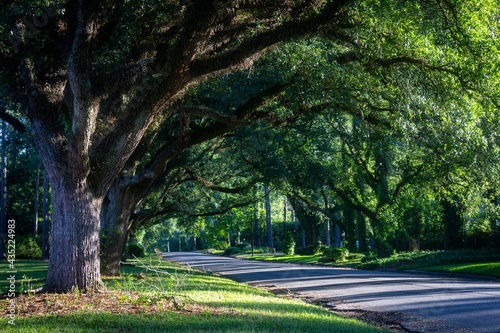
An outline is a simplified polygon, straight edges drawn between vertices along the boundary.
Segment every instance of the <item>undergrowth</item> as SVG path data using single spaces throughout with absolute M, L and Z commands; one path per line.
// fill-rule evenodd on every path
M 364 258 L 363 263 L 359 264 L 358 268 L 363 269 L 378 269 L 383 268 L 404 270 L 407 269 L 414 269 L 431 266 L 450 264 L 455 264 L 475 262 L 484 262 L 500 260 L 500 253 L 483 250 L 447 250 L 445 251 L 425 251 L 403 252 L 395 254 L 388 258 L 378 258 L 374 256 Z

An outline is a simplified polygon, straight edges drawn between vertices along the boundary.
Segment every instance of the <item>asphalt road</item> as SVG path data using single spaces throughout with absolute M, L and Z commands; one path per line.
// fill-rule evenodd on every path
M 172 252 L 162 255 L 166 260 L 186 264 L 197 269 L 210 271 L 238 281 L 255 285 L 287 290 L 303 298 L 317 300 L 337 311 L 357 312 L 374 311 L 397 317 L 402 326 L 410 332 L 433 332 L 446 333 L 455 332 L 500 333 L 500 284 L 498 280 L 482 280 L 458 278 L 438 275 L 355 270 L 339 268 L 260 262 L 193 253 Z

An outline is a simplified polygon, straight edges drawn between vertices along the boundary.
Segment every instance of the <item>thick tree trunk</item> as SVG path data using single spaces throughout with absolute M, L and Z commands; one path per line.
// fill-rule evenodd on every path
M 52 178 L 53 200 L 53 221 L 50 242 L 50 259 L 47 278 L 44 291 L 51 292 L 65 292 L 76 289 L 85 291 L 102 289 L 103 285 L 100 274 L 99 257 L 100 244 L 99 239 L 99 216 L 102 200 L 94 196 L 85 182 L 74 184 L 68 179 L 61 178 L 59 182 L 55 182 Z
M 307 244 L 312 245 L 317 245 L 319 242 L 319 232 L 318 228 L 319 226 L 315 223 L 313 222 L 316 222 L 314 218 L 310 217 L 312 221 L 311 222 L 313 223 L 307 223 L 304 227 L 306 242 Z
M 356 212 L 356 218 L 358 231 L 359 249 L 361 252 L 365 252 L 369 251 L 369 249 L 367 230 L 366 217 L 360 212 Z M 370 250 L 373 251 L 376 249 L 371 248 Z
M 330 221 L 328 218 L 326 221 L 325 230 L 326 246 L 331 247 L 331 230 Z
M 132 223 L 130 219 L 130 215 L 135 205 L 135 201 L 129 191 L 121 189 L 119 186 L 113 186 L 104 201 L 101 212 L 101 269 L 101 274 L 106 275 L 115 276 L 120 275 L 120 266 L 122 258 L 129 236 L 129 231 Z
M 307 208 L 303 203 L 298 200 L 291 198 L 290 202 L 295 212 L 296 217 L 300 223 L 304 232 L 305 241 L 306 245 L 315 245 L 318 243 L 319 231 L 321 221 L 317 215 L 311 212 Z
M 44 174 L 43 195 L 43 225 L 42 234 L 43 232 L 42 241 L 42 260 L 49 260 L 49 225 L 50 221 L 49 208 L 49 182 L 47 173 L 45 170 Z
M 342 245 L 341 236 L 341 230 L 339 225 L 337 224 L 335 224 L 334 229 L 334 247 L 337 248 L 344 247 L 340 245 Z
M 36 238 L 38 233 L 38 220 L 39 202 L 38 204 L 39 198 L 39 194 L 40 174 L 40 167 L 41 166 L 37 165 L 37 171 L 35 183 L 35 187 L 34 208 L 34 238 Z

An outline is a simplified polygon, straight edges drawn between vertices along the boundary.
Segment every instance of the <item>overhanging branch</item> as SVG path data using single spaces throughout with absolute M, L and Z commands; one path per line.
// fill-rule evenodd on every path
M 0 119 L 4 120 L 5 121 L 12 126 L 15 130 L 19 132 L 24 133 L 26 129 L 24 124 L 19 120 L 8 113 L 7 112 L 6 108 L 2 106 L 0 106 Z
M 200 77 L 236 66 L 240 66 L 259 53 L 279 43 L 289 41 L 295 38 L 300 38 L 319 31 L 322 27 L 339 24 L 340 20 L 340 15 L 343 11 L 344 7 L 352 1 L 347 0 L 330 1 L 319 13 L 303 19 L 294 19 L 284 23 L 274 28 L 257 34 L 243 41 L 233 49 L 221 52 L 213 56 L 199 58 L 191 63 L 189 68 L 193 77 Z
M 187 167 L 185 168 L 184 168 L 189 175 L 197 182 L 203 186 L 211 190 L 224 193 L 235 194 L 241 194 L 248 190 L 249 189 L 254 185 L 253 183 L 242 187 L 236 188 L 232 188 L 219 185 L 213 183 L 213 182 L 209 181 L 198 175 L 195 171 L 188 167 Z

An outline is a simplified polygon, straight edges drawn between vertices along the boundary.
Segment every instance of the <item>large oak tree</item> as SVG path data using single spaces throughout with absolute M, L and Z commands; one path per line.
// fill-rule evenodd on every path
M 9 0 L 2 8 L 1 70 L 2 90 L 8 90 L 11 97 L 21 104 L 53 188 L 53 219 L 49 270 L 44 290 L 62 292 L 74 289 L 89 290 L 101 288 L 100 263 L 100 213 L 106 195 L 150 126 L 181 111 L 171 107 L 188 88 L 217 73 L 232 71 L 248 65 L 264 51 L 282 41 L 327 29 L 332 34 L 345 24 L 345 8 L 353 1 L 215 1 L 197 0 L 160 2 L 152 1 L 93 1 L 71 0 L 54 2 L 50 7 L 44 7 L 42 2 L 20 3 Z M 177 142 L 172 142 L 172 148 L 183 142 L 184 131 L 180 130 Z M 169 157 L 166 148 L 164 159 Z

